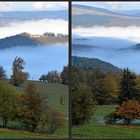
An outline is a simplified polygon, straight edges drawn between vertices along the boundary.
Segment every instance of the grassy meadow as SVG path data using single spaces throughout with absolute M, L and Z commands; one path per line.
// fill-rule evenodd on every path
M 128 139 L 140 138 L 140 126 L 136 125 L 125 126 L 123 125 L 107 125 L 100 122 L 99 120 L 108 114 L 115 110 L 116 105 L 98 105 L 96 108 L 95 114 L 92 118 L 88 124 L 81 125 L 77 126 L 74 126 L 73 129 L 72 134 L 73 132 L 73 138 L 96 138 L 104 138 L 108 139 L 119 138 L 125 139 L 130 138 Z
M 67 118 L 68 118 L 68 86 L 56 83 L 46 83 L 39 81 L 31 81 L 36 84 L 39 92 L 43 94 L 42 95 L 48 100 L 49 107 L 50 106 L 57 109 L 59 111 L 64 113 L 66 118 Z M 67 138 L 68 136 L 68 124 L 67 119 L 66 119 L 66 123 L 64 127 L 60 128 L 58 128 L 55 134 L 49 135 L 35 133 L 29 132 L 23 130 L 23 126 L 18 120 L 16 121 L 10 121 L 8 126 L 9 126 L 10 129 L 6 129 L 0 128 L 0 139 L 5 138 Z M 23 93 L 26 85 L 27 83 L 24 84 L 19 87 L 16 87 L 17 94 L 18 93 Z M 59 99 L 59 94 L 60 94 L 63 93 L 64 95 L 64 103 L 65 104 L 61 105 Z M 0 119 L 0 125 L 2 125 L 2 121 Z M 20 129 L 22 130 L 17 130 Z

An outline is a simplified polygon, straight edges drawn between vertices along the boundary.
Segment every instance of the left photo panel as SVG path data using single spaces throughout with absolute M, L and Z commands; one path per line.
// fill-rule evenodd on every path
M 0 2 L 0 138 L 4 139 L 5 138 L 59 138 L 63 139 L 68 138 L 68 90 L 69 86 L 68 69 L 68 8 L 68 2 L 63 2 Z

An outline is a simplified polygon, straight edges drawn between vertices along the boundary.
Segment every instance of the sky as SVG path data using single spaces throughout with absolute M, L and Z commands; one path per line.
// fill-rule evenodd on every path
M 129 2 L 118 2 L 114 1 L 116 2 L 73 2 L 73 4 L 85 5 L 97 7 L 108 9 L 113 10 L 140 10 L 140 2 L 131 2 L 133 1 Z
M 0 11 L 5 11 L 3 12 L 8 11 L 46 11 L 44 10 L 49 11 L 63 10 L 68 9 L 68 3 L 66 2 L 52 2 L 46 1 L 48 2 L 0 2 Z

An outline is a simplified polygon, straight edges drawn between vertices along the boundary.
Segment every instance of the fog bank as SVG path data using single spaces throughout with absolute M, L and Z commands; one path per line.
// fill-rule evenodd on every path
M 30 76 L 30 78 L 28 79 L 34 80 L 38 80 L 42 74 L 46 74 L 49 72 L 47 71 L 56 70 L 59 72 L 60 72 L 64 69 L 62 68 L 68 64 L 68 49 L 67 44 L 51 44 L 53 45 L 48 45 L 37 47 L 34 46 L 30 47 L 24 47 L 22 46 L 0 50 L 0 65 L 2 65 L 6 71 L 7 76 L 10 77 L 12 73 L 12 64 L 16 56 L 23 58 L 26 64 L 25 65 L 25 70 L 23 71 L 29 72 Z
M 94 27 L 86 28 L 81 27 L 75 28 L 73 29 L 72 32 L 74 36 L 79 35 L 77 36 L 86 37 L 109 37 L 121 39 L 125 39 L 130 41 L 139 42 L 140 42 L 140 27 L 133 26 L 123 27 L 110 27 L 96 26 L 92 26 Z
M 68 21 L 67 21 L 60 19 L 44 19 L 40 20 L 32 20 L 20 22 L 11 22 L 8 26 L 4 27 L 1 27 L 0 30 L 0 38 L 3 38 L 14 35 L 24 32 L 26 32 L 32 34 L 43 34 L 45 32 L 52 32 L 56 34 L 58 33 L 67 34 L 68 34 Z

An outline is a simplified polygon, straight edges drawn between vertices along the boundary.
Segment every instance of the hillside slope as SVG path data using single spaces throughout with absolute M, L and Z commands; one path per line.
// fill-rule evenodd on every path
M 55 35 L 53 36 L 49 35 L 54 33 L 43 33 L 48 35 L 44 36 L 46 35 L 33 35 L 26 33 L 22 33 L 20 34 L 19 34 L 12 36 L 1 39 L 0 40 L 0 49 L 8 48 L 12 47 L 21 46 L 36 46 L 46 44 L 61 43 L 66 43 L 68 41 L 68 37 L 67 35 L 59 34 L 56 36 Z
M 91 68 L 96 69 L 100 68 L 104 73 L 107 73 L 109 71 L 116 72 L 118 73 L 122 71 L 121 69 L 111 64 L 112 63 L 105 62 L 99 59 L 95 58 L 81 57 L 73 56 L 72 59 L 72 65 L 75 66 L 79 66 L 87 68 Z
M 140 17 L 135 16 L 131 16 L 119 13 L 112 12 L 112 11 L 101 8 L 92 7 L 88 6 L 78 5 L 73 5 L 72 12 L 73 16 L 72 17 L 73 20 L 72 24 L 74 28 L 80 26 L 85 27 L 98 26 L 118 26 L 122 27 L 131 26 L 140 26 Z
M 56 11 L 8 11 L 4 12 L 0 11 L 0 26 L 4 26 L 10 24 L 12 21 L 12 23 L 19 22 L 23 23 L 23 21 L 30 21 L 35 20 L 33 21 L 39 20 L 52 18 L 50 19 L 59 19 L 68 20 L 68 11 L 66 10 L 58 10 Z

